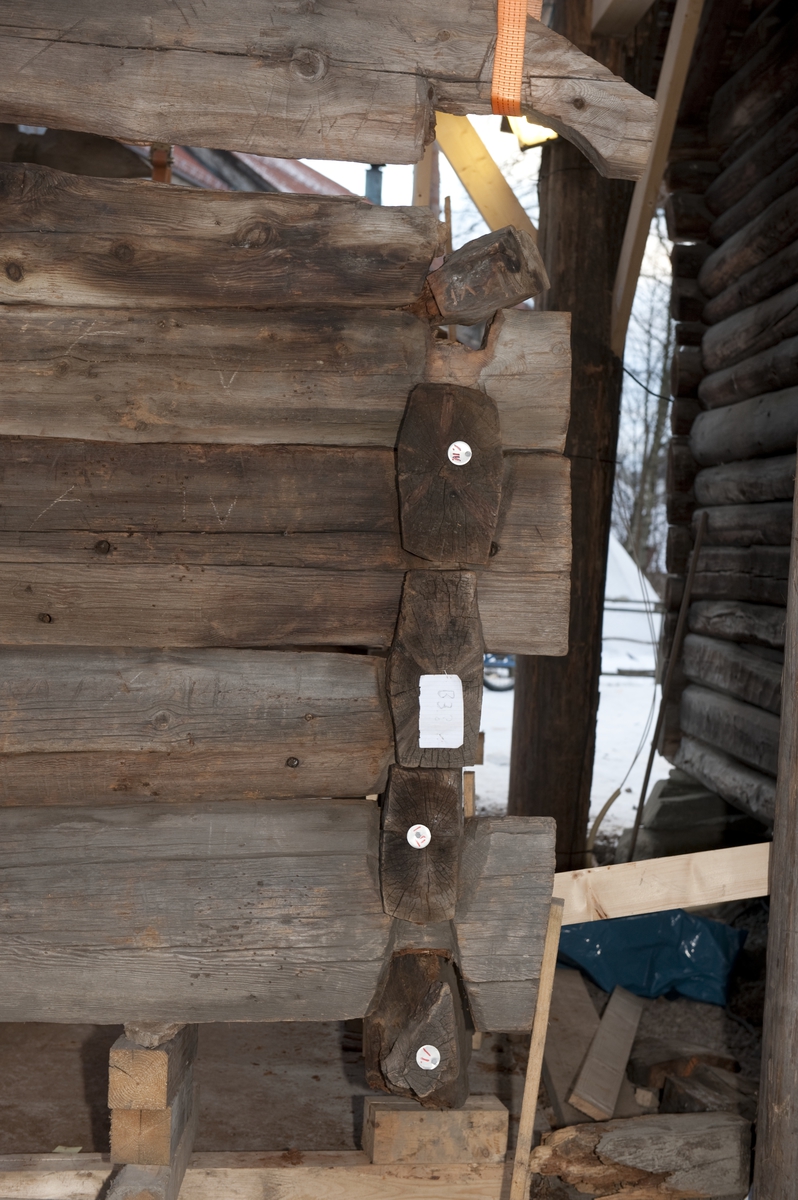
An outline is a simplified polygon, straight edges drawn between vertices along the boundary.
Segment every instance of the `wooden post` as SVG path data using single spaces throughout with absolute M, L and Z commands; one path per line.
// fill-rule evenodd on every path
M 795 1180 L 798 1175 L 798 1103 L 795 1092 L 795 1076 L 798 1046 L 798 877 L 795 866 L 798 859 L 798 704 L 795 692 L 798 675 L 798 490 L 795 498 L 787 618 L 774 834 L 770 864 L 771 897 L 758 1132 L 753 1195 L 759 1200 L 791 1200 L 795 1193 Z

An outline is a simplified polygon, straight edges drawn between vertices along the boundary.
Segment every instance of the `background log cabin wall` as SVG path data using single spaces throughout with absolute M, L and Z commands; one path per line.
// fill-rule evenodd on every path
M 706 532 L 697 570 L 686 638 L 663 734 L 662 750 L 671 761 L 734 805 L 769 825 L 773 821 L 798 411 L 798 27 L 794 6 L 778 0 L 763 9 L 722 0 L 713 5 L 718 37 L 694 59 L 666 176 L 668 229 L 674 241 L 672 315 L 678 323 L 672 370 L 672 436 L 668 456 L 667 491 L 668 522 L 666 616 L 663 628 L 663 657 L 667 659 L 698 522 L 706 514 Z

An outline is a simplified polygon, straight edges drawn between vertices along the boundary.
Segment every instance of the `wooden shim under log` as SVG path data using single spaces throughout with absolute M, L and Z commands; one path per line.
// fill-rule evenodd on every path
M 788 338 L 761 352 L 732 366 L 704 376 L 698 388 L 698 394 L 706 408 L 714 408 L 744 400 L 763 394 L 774 392 L 798 383 L 798 337 Z
M 469 1096 L 461 1110 L 433 1110 L 420 1107 L 416 1101 L 401 1097 L 365 1096 L 362 1142 L 364 1151 L 373 1164 L 431 1164 L 435 1169 L 444 1164 L 504 1163 L 508 1137 L 509 1113 L 504 1104 L 493 1094 Z
M 779 714 L 781 707 L 781 686 L 782 666 L 733 643 L 688 633 L 683 645 L 682 668 L 688 679 L 774 713 Z
M 163 1108 L 151 1111 L 139 1109 L 111 1109 L 111 1161 L 118 1164 L 126 1163 L 170 1167 L 186 1128 L 194 1116 L 194 1109 L 198 1105 L 197 1086 L 194 1081 L 193 1070 L 189 1070 L 186 1077 L 169 1104 Z
M 690 436 L 690 448 L 697 462 L 702 466 L 732 462 L 736 460 L 785 453 L 793 448 L 798 437 L 798 386 L 701 413 L 694 422 Z
M 460 1108 L 468 1096 L 468 1066 L 471 1049 L 471 1023 L 466 1011 L 457 974 L 451 959 L 440 953 L 421 951 L 402 951 L 392 956 L 364 1021 L 363 1040 L 367 1082 L 373 1088 L 416 1099 L 426 1108 Z M 430 1050 L 440 1055 L 436 1066 Z
M 727 288 L 706 304 L 702 311 L 702 320 L 711 325 L 721 322 L 744 310 L 759 304 L 788 288 L 794 283 L 798 274 L 798 239 L 784 250 L 780 251 L 735 279 Z
M 473 573 L 448 571 L 432 572 L 410 571 L 405 578 L 396 632 L 387 663 L 386 686 L 394 726 L 397 763 L 410 767 L 458 767 L 474 764 L 477 752 L 482 692 L 482 669 L 484 646 L 476 593 L 477 578 Z M 462 745 L 458 748 L 422 748 L 419 744 L 419 680 L 422 675 L 456 675 L 462 683 L 464 721 Z
M 141 0 L 123 11 L 81 4 L 67 23 L 57 2 L 45 4 L 23 25 L 11 6 L 3 14 L 4 35 L 0 41 L 1 101 L 6 120 L 89 130 L 126 140 L 226 148 L 279 157 L 350 158 L 354 151 L 366 162 L 418 162 L 432 134 L 433 108 L 458 114 L 491 112 L 492 49 L 496 35 L 496 6 L 457 0 L 447 13 L 447 30 L 441 31 L 440 16 L 418 0 L 402 0 L 387 24 L 381 0 L 369 0 L 352 13 L 331 8 L 285 12 L 276 0 L 262 5 L 255 23 L 245 4 L 209 5 L 183 19 L 161 10 L 155 17 Z M 537 20 L 527 21 L 521 104 L 529 119 L 552 126 L 580 147 L 599 171 L 613 177 L 636 178 L 644 168 L 652 138 L 656 104 Z
M 441 266 L 429 274 L 419 305 L 419 313 L 435 324 L 446 323 L 475 324 L 491 316 L 497 309 L 513 307 L 547 289 L 549 282 L 543 262 L 534 240 L 528 232 L 509 225 L 465 244 L 446 258 Z
M 706 201 L 711 211 L 717 215 L 721 214 L 743 199 L 756 185 L 759 181 L 772 173 L 798 150 L 798 108 L 794 108 L 749 149 L 733 161 L 709 186 L 706 193 Z
M 779 721 L 777 716 L 758 707 L 691 683 L 681 695 L 681 727 L 685 733 L 735 756 L 746 764 L 775 777 L 778 757 Z
M 798 237 L 798 188 L 793 188 L 772 202 L 765 210 L 730 237 L 707 258 L 698 275 L 699 284 L 708 297 L 715 297 L 737 278 L 785 248 Z
M 382 823 L 380 843 L 380 877 L 384 911 L 389 915 L 419 925 L 452 920 L 455 914 L 463 818 L 461 774 L 459 770 L 405 768 L 394 766 L 391 770 L 382 808 Z M 417 824 L 423 825 L 432 836 L 426 847 L 410 843 L 409 832 Z
M 734 600 L 719 601 L 697 601 L 691 604 L 689 614 L 689 628 L 691 632 L 738 642 L 747 642 L 777 649 L 784 648 L 785 626 L 785 610 L 780 607 L 750 603 Z
M 736 505 L 778 501 L 793 498 L 796 462 L 795 453 L 771 458 L 739 461 L 700 470 L 695 477 L 694 490 L 697 502 L 702 505 Z
M 482 392 L 446 384 L 420 384 L 411 392 L 400 430 L 397 447 L 397 468 L 403 549 L 422 558 L 448 564 L 486 563 L 490 557 L 499 513 L 503 467 L 499 416 L 495 403 Z
M 384 308 L 271 311 L 192 309 L 170 314 L 138 309 L 26 307 L 9 306 L 3 312 L 5 336 L 0 347 L 5 396 L 0 417 L 0 434 L 37 437 L 78 438 L 106 442 L 267 444 L 271 443 L 394 448 L 410 389 L 424 380 L 486 390 L 498 405 L 504 449 L 563 451 L 570 404 L 570 314 L 508 310 L 496 314 L 478 351 L 457 342 L 436 340 L 427 323 L 407 313 Z
M 151 1110 L 166 1109 L 189 1074 L 196 1057 L 198 1041 L 198 1025 L 184 1025 L 171 1039 L 156 1048 L 146 1049 L 124 1036 L 118 1038 L 110 1049 L 108 1103 L 110 1109 L 140 1109 Z
M 187 1166 L 191 1157 L 199 1119 L 199 1102 L 195 1096 L 182 1134 L 172 1154 L 169 1166 L 126 1165 L 111 1182 L 106 1194 L 108 1200 L 178 1200 Z
M 722 797 L 735 807 L 767 825 L 773 825 L 775 809 L 775 779 L 746 765 L 732 755 L 692 737 L 682 737 L 673 759 L 674 765 L 682 769 L 692 777 Z

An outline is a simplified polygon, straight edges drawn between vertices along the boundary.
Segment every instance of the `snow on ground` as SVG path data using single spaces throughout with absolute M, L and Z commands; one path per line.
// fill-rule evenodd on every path
M 602 668 L 590 816 L 592 821 L 608 798 L 629 773 L 623 790 L 602 824 L 603 834 L 616 835 L 632 823 L 650 747 L 651 734 L 659 703 L 659 689 L 654 680 L 656 642 L 659 637 L 660 615 L 654 609 L 658 597 L 613 534 L 610 542 L 603 628 Z M 514 693 L 498 693 L 483 690 L 482 726 L 485 733 L 485 763 L 475 768 L 478 814 L 506 812 Z M 666 777 L 671 766 L 657 754 L 649 787 L 657 780 Z M 645 674 L 627 674 L 618 672 L 649 672 Z M 643 741 L 636 763 L 631 765 Z

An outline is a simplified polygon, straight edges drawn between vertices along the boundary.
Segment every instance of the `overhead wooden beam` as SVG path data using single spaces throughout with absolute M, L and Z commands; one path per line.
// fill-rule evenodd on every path
M 466 116 L 459 116 L 439 111 L 436 115 L 436 135 L 438 144 L 483 218 L 491 230 L 497 230 L 507 225 L 523 230 L 537 241 L 537 230 L 519 201 L 473 125 Z
M 704 906 L 730 901 L 766 896 L 770 890 L 768 877 L 770 850 L 768 842 L 730 848 L 559 873 L 555 875 L 554 894 L 565 901 L 563 925 L 664 911 L 674 908 Z
M 678 0 L 674 14 L 656 94 L 658 108 L 651 152 L 643 174 L 637 180 L 628 217 L 613 293 L 611 344 L 613 351 L 618 357 L 622 356 L 638 278 L 642 263 L 648 234 L 665 168 L 692 53 L 698 31 L 704 0 Z

